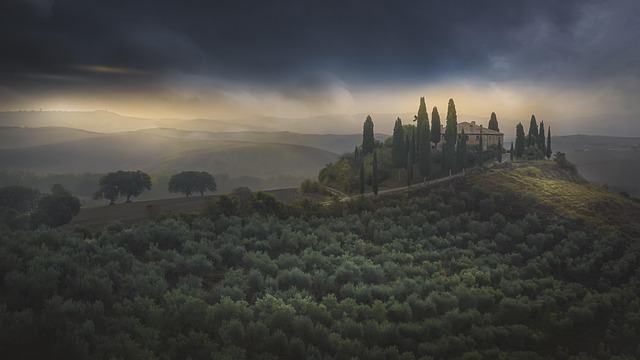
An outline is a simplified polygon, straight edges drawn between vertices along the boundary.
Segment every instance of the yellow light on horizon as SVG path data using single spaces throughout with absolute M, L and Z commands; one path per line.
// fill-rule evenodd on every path
M 79 70 L 89 72 L 99 73 L 114 74 L 131 74 L 141 73 L 145 72 L 142 70 L 131 68 L 119 67 L 99 65 L 76 65 L 72 68 Z

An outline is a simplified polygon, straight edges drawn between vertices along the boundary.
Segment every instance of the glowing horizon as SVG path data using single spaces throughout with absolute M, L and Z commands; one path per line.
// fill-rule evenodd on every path
M 54 1 L 43 3 L 37 1 L 0 3 L 0 12 L 13 15 L 0 24 L 9 44 L 0 59 L 0 110 L 48 109 L 67 111 L 107 110 L 130 116 L 159 119 L 240 119 L 252 116 L 302 118 L 331 114 L 408 114 L 417 111 L 419 97 L 425 96 L 429 110 L 436 105 L 444 117 L 448 98 L 454 98 L 459 113 L 483 119 L 493 111 L 507 128 L 528 120 L 532 113 L 560 129 L 582 126 L 574 119 L 609 113 L 618 116 L 640 115 L 640 76 L 637 65 L 640 49 L 635 45 L 640 27 L 634 16 L 640 8 L 636 0 L 540 2 L 526 6 L 503 1 L 486 4 L 481 14 L 473 4 L 451 8 L 452 4 L 396 4 L 383 13 L 366 7 L 355 10 L 346 4 L 316 3 L 307 9 L 263 3 L 221 4 L 194 1 L 149 10 L 131 3 L 117 5 L 101 0 L 92 3 Z M 625 122 L 613 122 L 599 130 L 640 135 L 640 129 Z M 425 22 L 420 21 L 422 14 L 437 14 Z

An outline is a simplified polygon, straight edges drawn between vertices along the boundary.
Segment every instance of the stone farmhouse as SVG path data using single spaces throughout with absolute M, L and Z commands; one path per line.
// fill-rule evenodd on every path
M 467 142 L 467 145 L 479 145 L 481 135 L 483 139 L 483 147 L 486 151 L 492 144 L 497 146 L 499 141 L 504 145 L 504 134 L 498 131 L 492 130 L 482 126 L 483 125 L 477 125 L 475 121 L 469 122 L 461 122 L 457 124 L 457 133 L 459 137 L 464 129 Z M 444 135 L 445 131 L 444 126 L 441 126 L 441 131 L 442 137 L 441 141 L 437 144 L 437 148 L 441 151 L 444 141 Z

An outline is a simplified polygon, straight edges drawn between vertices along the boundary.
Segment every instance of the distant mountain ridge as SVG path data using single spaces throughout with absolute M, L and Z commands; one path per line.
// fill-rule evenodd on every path
M 408 112 L 384 113 L 333 114 L 296 118 L 287 118 L 257 115 L 234 119 L 185 119 L 163 118 L 156 119 L 128 116 L 103 110 L 78 112 L 74 111 L 22 111 L 0 112 L 0 126 L 41 127 L 47 126 L 68 127 L 97 132 L 119 132 L 153 128 L 175 128 L 184 130 L 218 132 L 242 132 L 246 131 L 267 132 L 276 132 L 287 131 L 305 134 L 354 134 L 361 133 L 364 120 L 369 114 L 373 118 L 376 132 L 391 134 L 396 117 L 400 117 L 405 125 L 413 122 L 414 113 Z M 579 133 L 594 135 L 619 136 L 640 136 L 640 114 L 622 114 L 605 113 L 594 115 L 561 119 L 555 118 L 538 118 L 552 127 L 552 134 L 557 135 L 565 135 Z M 502 131 L 510 142 L 514 136 L 516 122 L 528 123 L 528 118 L 518 119 L 505 117 L 498 113 L 498 118 Z M 458 113 L 458 121 L 475 121 L 486 125 L 489 119 L 489 114 L 480 116 L 474 114 Z M 446 117 L 446 109 L 441 109 L 441 120 Z
M 81 112 L 67 111 L 22 111 L 0 112 L 0 126 L 37 127 L 66 127 L 96 132 L 110 133 L 155 128 L 174 128 L 184 130 L 218 132 L 242 132 L 246 131 L 267 132 L 278 132 L 287 131 L 308 134 L 354 134 L 362 132 L 362 126 L 367 114 L 346 114 L 324 115 L 302 118 L 282 118 L 257 115 L 238 119 L 174 119 L 170 118 L 152 119 L 128 116 L 102 110 Z M 407 123 L 413 120 L 413 114 L 370 114 L 379 125 L 375 131 L 380 133 L 391 133 L 395 119 L 399 116 Z
M 126 116 L 115 113 L 102 110 L 81 112 L 75 111 L 24 111 L 0 112 L 0 126 L 37 127 L 64 127 L 96 132 L 116 132 L 137 130 L 143 128 L 157 127 L 163 123 L 157 120 Z

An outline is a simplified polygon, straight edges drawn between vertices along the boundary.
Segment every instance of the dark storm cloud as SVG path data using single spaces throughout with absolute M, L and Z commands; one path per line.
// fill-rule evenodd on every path
M 608 66 L 637 53 L 636 47 L 619 49 L 617 53 L 610 52 L 595 63 L 591 60 L 602 48 L 611 50 L 610 45 L 592 40 L 607 31 L 606 37 L 632 41 L 631 30 L 640 33 L 636 22 L 622 26 L 603 15 L 607 23 L 598 23 L 598 12 L 606 12 L 609 3 L 600 1 L 569 0 L 431 1 L 299 1 L 47 0 L 3 0 L 0 7 L 0 80 L 6 85 L 29 89 L 90 88 L 98 82 L 104 87 L 132 87 L 153 88 L 164 75 L 176 73 L 216 77 L 231 81 L 267 86 L 275 85 L 285 89 L 309 72 L 329 72 L 348 82 L 364 84 L 383 81 L 417 82 L 441 79 L 445 76 L 475 76 L 504 79 L 546 76 L 580 78 L 618 70 Z M 637 12 L 638 7 L 633 0 L 620 0 L 615 11 Z M 100 71 L 101 67 L 127 69 L 132 71 Z

